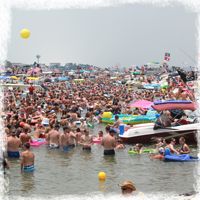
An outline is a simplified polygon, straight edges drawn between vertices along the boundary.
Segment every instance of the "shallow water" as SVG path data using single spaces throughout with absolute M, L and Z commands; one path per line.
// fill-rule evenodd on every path
M 127 179 L 132 180 L 136 184 L 137 189 L 145 193 L 160 192 L 173 192 L 180 194 L 190 192 L 194 190 L 193 186 L 195 182 L 194 174 L 196 164 L 191 162 L 189 163 L 168 163 L 161 161 L 149 159 L 149 154 L 137 155 L 129 155 L 128 150 L 130 146 L 126 146 L 126 149 L 122 150 L 117 150 L 115 157 L 103 157 L 103 148 L 99 145 L 93 145 L 91 153 L 82 151 L 81 147 L 77 147 L 72 151 L 67 153 L 60 150 L 49 150 L 45 145 L 38 148 L 32 148 L 32 149 L 36 157 L 35 165 L 37 170 L 32 174 L 20 173 L 20 160 L 10 160 L 11 168 L 7 177 L 9 180 L 8 195 L 11 196 L 15 195 L 24 196 L 35 195 L 39 196 L 48 195 L 52 196 L 77 194 L 81 195 L 87 193 L 100 192 L 104 194 L 111 193 L 121 193 L 118 184 Z M 107 176 L 106 182 L 98 182 L 98 172 L 105 171 Z M 97 133 L 98 126 L 93 132 Z

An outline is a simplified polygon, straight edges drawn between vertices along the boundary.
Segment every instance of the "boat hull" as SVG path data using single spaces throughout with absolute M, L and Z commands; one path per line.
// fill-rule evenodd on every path
M 177 141 L 178 143 L 178 139 L 183 136 L 186 140 L 186 143 L 191 144 L 197 144 L 197 137 L 199 126 L 199 124 L 195 124 L 197 125 L 185 125 L 178 127 L 171 127 L 163 129 L 153 130 L 152 124 L 151 126 L 150 124 L 149 127 L 143 127 L 133 128 L 125 132 L 124 134 L 118 136 L 122 139 L 122 140 L 124 143 L 131 144 L 139 143 L 146 144 L 150 144 L 154 141 L 152 139 L 157 137 L 161 137 L 165 138 L 165 139 L 174 137 Z

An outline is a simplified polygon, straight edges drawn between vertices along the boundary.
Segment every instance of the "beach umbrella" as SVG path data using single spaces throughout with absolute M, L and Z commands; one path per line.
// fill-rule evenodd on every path
M 150 108 L 151 108 L 151 107 L 153 104 L 153 102 L 145 100 L 137 100 L 139 101 L 131 102 L 129 105 L 130 107 L 141 108 L 145 109 Z

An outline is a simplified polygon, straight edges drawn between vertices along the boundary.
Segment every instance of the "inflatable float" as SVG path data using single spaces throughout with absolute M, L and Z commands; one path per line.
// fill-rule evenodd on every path
M 191 162 L 200 161 L 200 159 L 197 157 L 190 156 L 189 154 L 176 155 L 172 154 L 173 155 L 165 155 L 164 161 L 167 162 Z
M 143 149 L 142 151 L 142 155 L 144 153 L 155 153 L 156 151 L 156 149 Z M 129 154 L 139 154 L 137 151 L 133 150 L 129 150 L 128 153 Z
M 88 127 L 93 129 L 94 127 L 94 125 L 88 122 L 87 121 L 87 125 Z
M 38 147 L 44 144 L 46 144 L 46 140 L 41 138 L 37 138 L 39 139 L 33 139 L 31 143 L 30 141 L 30 146 L 34 147 Z
M 118 115 L 120 120 L 125 124 L 131 124 L 129 125 L 137 124 L 148 123 L 155 122 L 157 118 L 157 116 L 154 112 L 153 114 L 140 115 L 136 115 L 120 114 Z M 114 115 L 110 118 L 102 118 L 101 120 L 103 123 L 112 124 L 115 122 L 115 115 Z
M 101 144 L 102 140 L 103 139 L 97 138 L 93 138 L 93 143 L 96 144 Z
M 165 101 L 158 101 L 154 102 L 154 105 L 152 105 L 152 108 L 158 111 L 169 110 L 179 109 L 180 110 L 196 110 L 197 106 L 196 103 L 192 102 L 193 101 L 181 100 L 169 100 Z

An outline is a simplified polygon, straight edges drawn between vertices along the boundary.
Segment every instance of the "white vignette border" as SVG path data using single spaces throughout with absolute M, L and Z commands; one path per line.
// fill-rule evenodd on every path
M 28 0 L 30 1 L 22 0 L 0 0 L 0 62 L 2 66 L 7 57 L 8 47 L 8 42 L 10 38 L 11 28 L 12 10 L 13 8 L 27 10 L 50 10 L 73 9 L 71 8 L 79 9 L 83 9 L 88 8 L 93 9 L 102 7 L 119 6 L 125 4 L 147 4 L 152 5 L 158 7 L 173 6 L 175 4 L 183 5 L 185 8 L 190 10 L 190 12 L 195 12 L 197 15 L 197 23 L 196 25 L 198 29 L 197 42 L 197 46 L 198 50 L 197 55 L 200 55 L 200 16 L 199 12 L 200 6 L 200 0 Z M 75 194 L 70 196 L 46 197 L 45 199 L 82 199 L 120 199 L 124 199 L 124 197 L 118 195 L 110 194 L 106 196 L 99 194 L 98 195 L 92 194 L 86 194 L 86 197 L 80 196 L 76 196 Z M 185 199 L 200 199 L 198 194 L 191 197 L 184 197 L 176 196 L 176 197 L 172 194 L 165 194 L 157 193 L 155 194 L 145 194 L 142 196 L 135 196 L 134 199 Z M 2 158 L 2 149 L 5 149 L 5 138 L 3 122 L 0 117 L 0 153 Z M 198 162 L 195 169 L 194 174 L 196 181 L 194 184 L 194 188 L 197 193 L 200 189 L 200 165 Z M 7 199 L 8 197 L 3 195 L 9 183 L 1 174 L 0 179 L 0 185 L 3 187 L 0 187 L 0 198 Z M 3 93 L 0 87 L 0 102 L 2 102 L 0 105 L 0 112 L 2 111 L 3 105 Z M 45 197 L 31 197 L 31 199 L 43 199 Z M 199 97 L 200 93 L 197 88 L 196 92 L 196 96 Z M 29 198 L 15 197 L 17 199 L 27 199 Z M 200 141 L 199 133 L 197 136 L 198 142 Z M 198 57 L 198 67 L 199 65 L 200 57 Z M 200 151 L 197 155 L 200 156 Z M 199 113 L 197 117 L 200 117 Z

